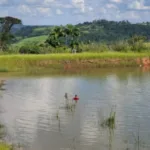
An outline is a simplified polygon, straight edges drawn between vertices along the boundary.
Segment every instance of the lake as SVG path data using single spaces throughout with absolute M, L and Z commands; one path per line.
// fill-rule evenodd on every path
M 32 150 L 88 150 L 107 150 L 109 149 L 114 150 L 139 149 L 146 150 L 150 149 L 150 72 L 139 69 L 130 68 L 128 69 L 119 68 L 117 69 L 100 69 L 96 71 L 92 70 L 88 70 L 87 72 L 79 72 L 65 73 L 57 75 L 44 74 L 28 75 L 1 75 L 0 78 L 5 80 L 5 84 L 0 92 L 0 122 L 5 125 L 6 135 L 5 139 L 9 141 L 9 142 L 18 143 L 25 146 L 25 149 Z M 111 111 L 116 112 L 115 123 L 116 124 L 114 129 L 110 129 L 109 127 L 102 127 L 101 125 L 103 121 L 109 117 Z M 67 91 L 68 95 L 71 100 L 76 93 L 80 99 L 73 109 L 66 109 L 66 102 L 64 96 Z

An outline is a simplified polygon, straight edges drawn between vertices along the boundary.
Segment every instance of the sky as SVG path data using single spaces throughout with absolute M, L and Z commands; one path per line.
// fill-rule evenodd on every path
M 24 25 L 56 25 L 75 24 L 82 23 L 86 21 L 91 21 L 101 19 L 111 20 L 118 21 L 123 20 L 127 20 L 133 23 L 150 21 L 150 0 L 0 0 L 0 17 L 9 16 L 11 16 L 16 17 L 21 19 Z

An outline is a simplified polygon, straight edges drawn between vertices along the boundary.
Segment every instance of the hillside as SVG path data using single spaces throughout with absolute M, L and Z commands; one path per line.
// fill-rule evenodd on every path
M 131 24 L 130 22 L 126 21 L 114 22 L 116 21 L 98 20 L 96 21 L 90 22 L 86 22 L 75 25 L 80 29 L 81 33 L 80 40 L 84 41 L 85 42 L 91 41 L 98 42 L 109 42 L 121 40 L 126 39 L 133 35 L 143 35 L 150 39 L 150 24 L 149 22 L 145 23 Z M 13 32 L 17 38 L 15 40 L 16 42 L 24 38 L 34 37 L 44 35 L 48 35 L 53 27 L 54 26 L 24 26 L 18 29 L 14 29 Z
M 38 43 L 42 42 L 41 43 L 45 41 L 47 37 L 46 35 L 42 35 L 42 36 L 31 37 L 23 39 L 18 42 L 14 44 L 13 45 L 13 46 L 17 46 L 20 47 L 26 44 L 27 42 L 28 44 L 31 43 L 37 42 L 35 43 L 40 42 Z

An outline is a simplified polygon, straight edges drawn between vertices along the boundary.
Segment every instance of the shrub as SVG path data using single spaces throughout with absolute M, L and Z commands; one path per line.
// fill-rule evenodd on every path
M 36 45 L 25 45 L 21 47 L 20 46 L 19 53 L 26 54 L 40 54 L 40 47 Z
M 129 39 L 128 38 L 128 43 L 131 47 L 131 50 L 136 52 L 140 52 L 147 49 L 147 48 L 144 43 L 145 41 L 146 43 L 147 38 L 144 36 L 135 35 L 133 36 Z
M 131 50 L 131 49 L 128 43 L 124 41 L 122 42 L 120 42 L 114 43 L 110 46 L 112 50 L 119 52 L 126 52 Z
M 82 51 L 87 52 L 104 52 L 109 51 L 109 50 L 108 46 L 104 43 L 92 43 L 88 44 L 81 44 L 81 46 L 80 46 L 82 50 Z

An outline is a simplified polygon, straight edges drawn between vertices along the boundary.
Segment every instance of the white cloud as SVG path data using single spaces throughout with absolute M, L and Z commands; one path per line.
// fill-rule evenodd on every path
M 72 8 L 74 7 L 70 4 L 67 4 L 55 3 L 55 6 L 59 8 Z
M 91 7 L 87 7 L 88 11 L 93 11 L 93 8 Z
M 41 16 L 46 17 L 51 16 L 51 9 L 49 8 L 42 7 L 38 7 L 33 9 L 31 8 L 27 5 L 20 5 L 18 8 L 18 12 L 21 14 L 31 16 Z
M 31 13 L 31 8 L 30 10 L 29 6 L 25 5 L 20 5 L 18 8 L 19 13 L 25 14 L 30 13 Z
M 26 0 L 27 3 L 36 3 L 38 1 L 36 0 Z
M 145 6 L 144 4 L 144 0 L 138 0 L 140 1 L 137 0 L 135 2 L 134 0 L 131 4 L 130 3 L 128 7 L 131 9 L 144 10 L 150 10 L 150 6 Z
M 85 11 L 85 1 L 83 0 L 72 0 L 72 3 L 74 7 L 80 9 L 80 10 L 83 14 Z
M 139 14 L 133 11 L 129 11 L 127 12 L 126 12 L 122 14 L 121 15 L 121 19 L 128 20 L 133 20 L 138 21 L 140 18 Z
M 110 2 L 121 3 L 123 1 L 121 0 L 110 0 Z
M 55 2 L 55 0 L 44 0 L 43 4 L 45 5 L 49 5 L 53 3 L 51 2 Z
M 108 13 L 107 12 L 106 8 L 100 8 L 100 13 L 104 14 Z
M 56 14 L 58 15 L 62 15 L 63 13 L 60 9 L 56 9 Z
M 8 0 L 0 0 L 0 5 L 5 4 L 9 3 L 8 2 Z
M 36 9 L 37 11 L 40 15 L 49 16 L 51 15 L 51 9 L 49 8 L 44 8 L 46 7 L 42 8 L 44 7 L 40 7 Z
M 106 4 L 106 7 L 110 9 L 111 8 L 117 9 L 118 7 L 116 5 L 112 4 Z
M 6 10 L 2 10 L 4 11 L 0 11 L 0 17 L 8 16 L 8 11 Z

